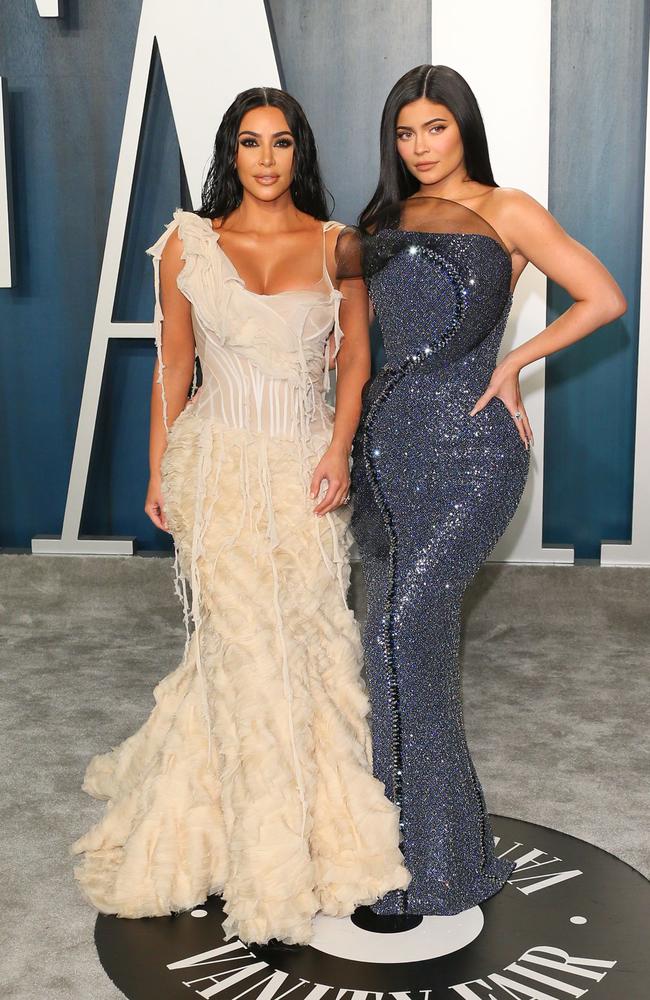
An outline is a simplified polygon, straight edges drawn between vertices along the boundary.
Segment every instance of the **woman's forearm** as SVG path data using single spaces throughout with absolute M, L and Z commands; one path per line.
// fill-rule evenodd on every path
M 167 432 L 164 426 L 161 385 L 158 381 L 159 366 L 157 359 L 153 371 L 150 414 L 149 466 L 151 479 L 158 479 L 160 475 L 160 465 L 167 441 Z M 194 367 L 192 359 L 192 364 L 186 363 L 175 365 L 166 364 L 164 370 L 164 384 L 168 429 L 187 404 L 188 393 L 192 380 Z
M 331 447 L 339 448 L 350 453 L 354 436 L 358 427 L 362 409 L 361 398 L 362 391 L 370 375 L 366 354 L 358 357 L 352 356 L 341 358 L 338 365 L 336 387 L 336 402 Z
M 595 330 L 617 318 L 625 312 L 625 300 L 621 294 L 613 292 L 611 299 L 585 300 L 575 302 L 543 331 L 510 352 L 504 360 L 505 363 L 520 370 L 525 366 L 541 358 L 545 357 L 574 343 L 590 334 Z

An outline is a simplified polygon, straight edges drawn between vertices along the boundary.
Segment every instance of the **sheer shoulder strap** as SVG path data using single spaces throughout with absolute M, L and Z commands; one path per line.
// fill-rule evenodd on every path
M 333 337 L 333 351 L 330 336 L 326 340 L 323 376 L 323 387 L 325 391 L 329 391 L 331 387 L 330 372 L 330 364 L 332 360 L 336 361 L 344 334 L 340 324 L 340 317 L 341 293 L 333 284 L 327 265 L 327 244 L 325 235 L 329 230 L 337 228 L 342 231 L 345 225 L 334 220 L 329 220 L 323 223 L 323 277 L 330 285 L 332 300 L 334 309 L 332 333 Z
M 326 233 L 333 228 L 344 228 L 344 224 L 333 220 L 329 220 L 322 223 L 322 278 L 329 283 L 332 289 L 334 288 L 327 265 L 327 244 Z

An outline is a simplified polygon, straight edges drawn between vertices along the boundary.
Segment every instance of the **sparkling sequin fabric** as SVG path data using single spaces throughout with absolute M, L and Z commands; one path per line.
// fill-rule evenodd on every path
M 504 404 L 496 397 L 474 418 L 469 412 L 490 381 L 510 307 L 511 257 L 494 232 L 476 213 L 440 199 L 414 198 L 402 205 L 394 228 L 382 228 L 369 238 L 350 228 L 340 236 L 340 277 L 363 275 L 382 330 L 386 363 L 365 391 L 362 419 L 353 450 L 353 530 L 362 556 L 368 599 L 368 615 L 363 638 L 371 705 L 374 771 L 401 812 L 402 852 L 413 879 L 406 890 L 391 891 L 371 908 L 377 913 L 456 914 L 493 895 L 503 886 L 515 866 L 509 859 L 497 859 L 484 797 L 465 738 L 458 659 L 462 594 L 514 514 L 526 483 L 529 455 Z

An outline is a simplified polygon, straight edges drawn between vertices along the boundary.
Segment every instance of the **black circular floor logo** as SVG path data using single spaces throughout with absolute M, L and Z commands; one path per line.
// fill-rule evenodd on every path
M 650 993 L 650 950 L 646 944 L 650 918 L 650 883 L 639 873 L 610 854 L 570 836 L 534 824 L 501 817 L 492 817 L 498 854 L 516 861 L 517 867 L 503 890 L 480 906 L 454 917 L 426 917 L 414 928 L 394 934 L 374 933 L 356 925 L 350 918 L 316 917 L 311 945 L 287 948 L 246 945 L 236 939 L 224 942 L 222 926 L 225 914 L 216 896 L 194 910 L 173 916 L 135 920 L 98 916 L 95 937 L 101 964 L 118 988 L 132 1000 L 193 1000 L 197 997 L 224 1000 L 400 1000 L 569 1000 L 586 996 L 587 1000 L 646 1000 Z

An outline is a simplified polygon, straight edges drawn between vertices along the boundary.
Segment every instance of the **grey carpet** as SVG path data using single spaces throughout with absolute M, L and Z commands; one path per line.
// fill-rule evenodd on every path
M 3 1000 L 25 1000 L 37 996 L 55 1000 L 107 1000 L 121 996 L 101 970 L 93 944 L 94 911 L 80 898 L 71 874 L 69 844 L 97 818 L 104 807 L 79 791 L 88 758 L 120 742 L 144 721 L 151 709 L 153 684 L 177 665 L 185 636 L 167 558 L 67 558 L 0 555 L 0 664 L 3 694 L 0 710 L 3 869 L 0 904 L 0 982 Z M 601 846 L 649 875 L 647 710 L 649 701 L 650 571 L 588 567 L 486 565 L 467 596 L 463 658 L 466 723 L 473 754 L 491 811 L 548 825 Z M 353 601 L 361 614 L 363 599 L 357 573 Z

